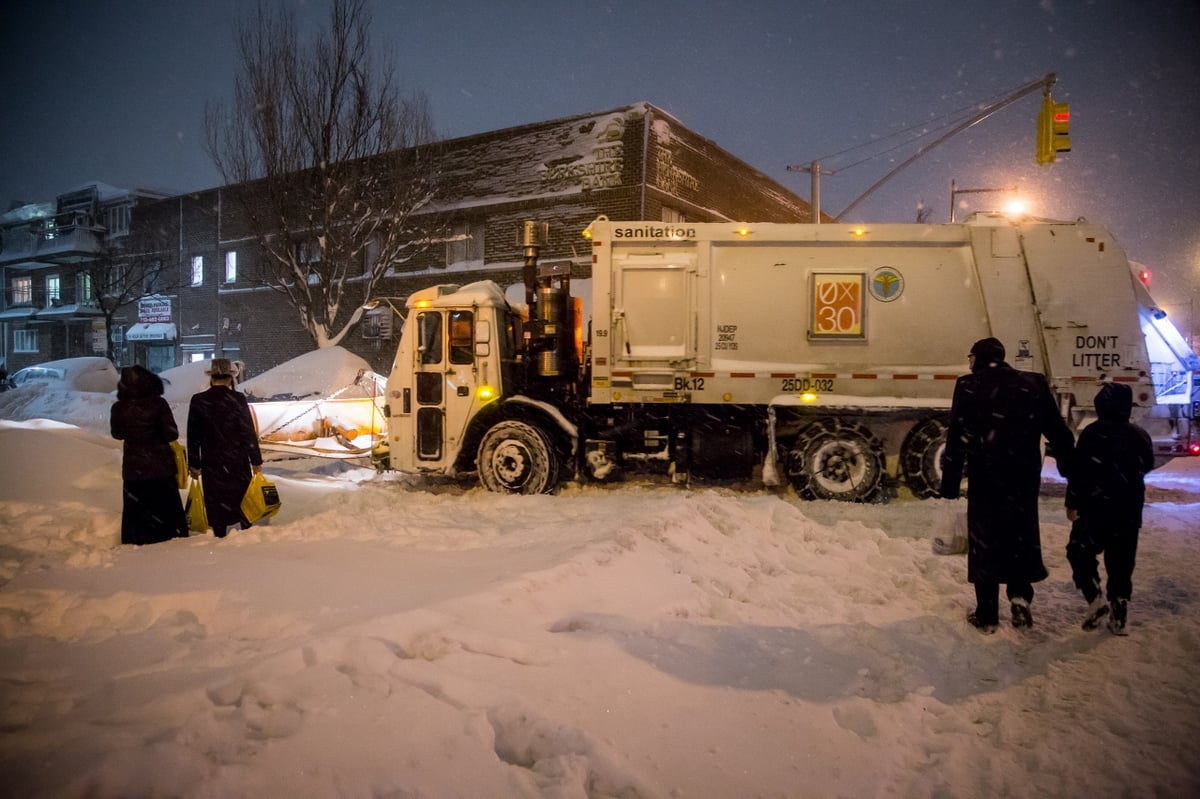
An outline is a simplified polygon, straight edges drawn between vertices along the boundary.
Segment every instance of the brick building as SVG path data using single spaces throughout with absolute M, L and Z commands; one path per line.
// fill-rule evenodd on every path
M 413 290 L 431 285 L 491 279 L 506 287 L 521 282 L 522 255 L 516 236 L 524 219 L 549 223 L 550 240 L 541 253 L 542 260 L 569 261 L 574 279 L 590 278 L 590 249 L 579 234 L 599 214 L 617 220 L 810 222 L 811 208 L 805 201 L 652 105 L 639 103 L 616 109 L 454 139 L 440 143 L 438 195 L 430 212 L 446 221 L 445 233 L 418 257 L 392 266 L 374 293 L 388 299 L 366 315 L 340 345 L 364 357 L 378 372 L 388 371 L 401 322 L 393 312 Z M 246 188 L 233 186 L 165 199 L 135 208 L 133 226 L 156 243 L 167 268 L 159 290 L 122 319 L 127 358 L 162 369 L 163 353 L 171 352 L 175 363 L 217 356 L 243 360 L 253 375 L 314 348 L 297 312 L 257 277 L 256 243 L 240 221 L 232 193 Z M 347 302 L 347 316 L 357 305 Z
M 112 278 L 118 277 L 115 265 L 130 245 L 133 209 L 162 199 L 165 195 L 144 190 L 123 190 L 100 183 L 89 183 L 58 196 L 54 202 L 16 205 L 0 217 L 0 278 L 4 287 L 0 311 L 0 363 L 11 373 L 27 365 L 64 358 L 108 354 L 108 327 Z M 139 284 L 139 293 L 147 287 Z

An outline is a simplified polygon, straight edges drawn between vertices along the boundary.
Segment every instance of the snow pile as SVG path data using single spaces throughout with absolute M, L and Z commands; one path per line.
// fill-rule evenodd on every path
M 365 360 L 340 347 L 330 347 L 310 352 L 241 382 L 238 387 L 252 400 L 278 400 L 328 397 L 354 384 L 359 373 L 370 373 L 370 366 Z M 348 391 L 341 396 L 363 396 L 362 392 Z
M 106 434 L 52 421 L 0 423 L 0 779 L 5 795 L 83 797 L 737 797 L 1200 796 L 1200 767 L 1192 753 L 1200 728 L 1196 657 L 1200 628 L 1200 459 L 1175 462 L 1152 475 L 1127 638 L 1079 630 L 1084 604 L 1070 582 L 1061 483 L 1047 481 L 1040 510 L 1050 579 L 1036 586 L 1034 629 L 981 636 L 963 621 L 973 599 L 962 558 L 933 556 L 929 541 L 955 502 L 935 501 L 864 505 L 801 502 L 792 494 L 640 485 L 567 487 L 557 496 L 514 497 L 313 459 L 268 462 L 285 504 L 277 518 L 219 541 L 207 534 L 142 548 L 119 547 L 120 449 Z
M 369 377 L 375 377 L 366 361 L 341 347 L 332 347 L 308 353 L 249 379 L 237 387 L 252 400 L 328 397 L 340 390 L 345 398 L 370 396 L 372 383 L 369 379 L 355 386 L 356 376 L 364 370 Z M 70 390 L 62 385 L 37 383 L 0 393 L 0 419 L 20 421 L 52 419 L 79 427 L 101 437 L 108 438 L 110 408 L 115 399 L 115 391 L 100 393 Z M 191 396 L 209 387 L 208 371 L 211 361 L 197 361 L 163 371 L 164 396 L 172 408 L 182 436 L 186 438 L 186 417 Z M 70 359 L 67 363 L 86 359 Z

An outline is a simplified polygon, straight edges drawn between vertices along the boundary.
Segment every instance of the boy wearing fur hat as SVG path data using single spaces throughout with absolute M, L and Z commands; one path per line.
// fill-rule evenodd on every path
M 1131 388 L 1123 384 L 1105 383 L 1095 398 L 1096 420 L 1082 430 L 1076 448 L 1076 467 L 1069 476 L 1066 500 L 1067 517 L 1073 522 L 1066 555 L 1072 567 L 1074 582 L 1089 603 L 1083 624 L 1084 629 L 1095 629 L 1107 615 L 1109 630 L 1118 635 L 1126 635 L 1127 607 L 1132 591 L 1132 580 L 1145 495 L 1144 475 L 1154 468 L 1153 444 L 1146 431 L 1130 421 L 1133 405 Z M 1102 551 L 1108 580 L 1102 596 L 1097 559 Z

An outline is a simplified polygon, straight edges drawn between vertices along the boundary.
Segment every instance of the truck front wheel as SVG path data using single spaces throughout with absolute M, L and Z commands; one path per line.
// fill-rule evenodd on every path
M 499 493 L 530 494 L 547 493 L 555 487 L 558 471 L 554 450 L 536 428 L 523 422 L 505 421 L 494 426 L 484 435 L 478 451 L 477 464 L 481 482 L 488 490 Z
M 815 423 L 802 430 L 790 454 L 787 467 L 788 475 L 801 498 L 812 500 L 825 499 L 858 502 L 872 501 L 881 490 L 885 473 L 883 448 L 878 439 L 863 425 L 829 418 Z

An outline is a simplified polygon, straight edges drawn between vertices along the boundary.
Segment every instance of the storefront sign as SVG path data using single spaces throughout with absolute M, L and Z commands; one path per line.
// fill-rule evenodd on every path
M 168 297 L 151 296 L 140 299 L 138 303 L 138 322 L 143 323 L 167 322 L 171 321 L 171 302 Z

